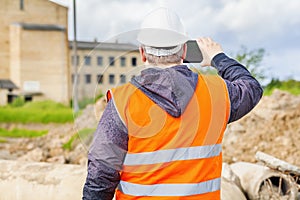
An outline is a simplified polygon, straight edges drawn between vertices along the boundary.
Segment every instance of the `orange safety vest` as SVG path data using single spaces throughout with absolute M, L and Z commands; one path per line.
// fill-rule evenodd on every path
M 185 110 L 181 116 L 177 118 L 170 115 L 155 103 L 140 90 L 136 87 L 129 83 L 111 90 L 107 93 L 108 99 L 112 98 L 120 117 L 128 131 L 128 150 L 123 163 L 123 168 L 120 173 L 121 179 L 118 187 L 116 191 L 116 199 L 123 200 L 146 200 L 150 199 L 161 200 L 180 199 L 197 200 L 220 199 L 220 193 L 222 162 L 222 148 L 221 144 L 224 132 L 228 121 L 230 106 L 227 88 L 225 82 L 218 76 L 214 75 L 204 76 L 199 74 L 198 83 L 194 93 Z

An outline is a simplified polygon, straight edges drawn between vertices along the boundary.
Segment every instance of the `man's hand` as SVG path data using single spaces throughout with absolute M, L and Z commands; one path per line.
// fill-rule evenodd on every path
M 211 39 L 212 38 L 207 37 L 203 37 L 205 38 L 201 38 L 197 39 L 197 42 L 199 47 L 201 51 L 203 56 L 203 61 L 199 64 L 204 67 L 205 66 L 211 66 L 211 62 L 215 55 L 216 56 L 218 54 L 223 52 L 221 45 L 220 45 Z

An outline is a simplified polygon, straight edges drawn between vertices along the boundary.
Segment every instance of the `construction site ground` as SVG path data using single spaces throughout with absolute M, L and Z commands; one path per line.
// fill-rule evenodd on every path
M 283 91 L 275 90 L 271 96 L 264 96 L 257 106 L 247 115 L 241 119 L 228 125 L 223 142 L 223 162 L 230 164 L 242 161 L 256 163 L 255 154 L 259 151 L 266 153 L 296 166 L 300 167 L 300 96 L 295 96 Z M 66 167 L 69 164 L 81 165 L 84 170 L 86 169 L 88 147 L 92 139 L 92 134 L 86 138 L 80 138 L 73 142 L 71 150 L 63 147 L 78 131 L 86 128 L 95 129 L 103 111 L 105 106 L 104 99 L 100 99 L 95 105 L 89 105 L 73 123 L 63 124 L 22 124 L 0 123 L 0 128 L 10 129 L 49 130 L 48 134 L 37 138 L 0 138 L 0 160 L 13 160 L 21 163 L 25 161 L 34 162 L 43 162 L 61 164 Z M 3 180 L 8 181 L 7 177 L 0 176 Z M 17 164 L 10 164 L 13 166 Z M 11 165 L 6 163 L 5 165 Z

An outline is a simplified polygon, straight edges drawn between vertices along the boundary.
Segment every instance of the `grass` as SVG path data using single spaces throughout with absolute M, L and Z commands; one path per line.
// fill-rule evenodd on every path
M 2 138 L 0 138 L 0 143 L 6 143 L 8 141 L 6 139 Z
M 21 106 L 15 106 L 11 105 L 5 106 L 0 107 L 0 122 L 23 123 L 64 123 L 71 122 L 74 120 L 73 116 L 73 112 L 71 108 L 66 106 L 62 104 L 51 101 L 38 101 L 36 102 L 30 102 L 25 104 Z
M 48 131 L 46 130 L 37 131 L 33 130 L 17 129 L 8 130 L 0 128 L 0 136 L 3 137 L 12 137 L 16 138 L 23 137 L 29 138 L 38 137 L 42 136 L 48 133 Z M 6 142 L 5 138 L 4 141 L 2 142 Z
M 67 142 L 63 144 L 63 149 L 68 150 L 72 150 L 74 148 L 75 144 L 81 141 L 82 140 L 84 140 L 89 136 L 94 133 L 95 129 L 87 128 L 81 130 L 80 131 L 72 136 Z

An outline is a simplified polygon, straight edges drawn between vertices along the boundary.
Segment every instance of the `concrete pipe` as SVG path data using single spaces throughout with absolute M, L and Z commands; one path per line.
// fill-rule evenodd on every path
M 245 196 L 241 190 L 235 183 L 224 178 L 222 178 L 221 185 L 221 199 L 224 200 L 247 200 Z
M 277 171 L 271 170 L 270 168 L 260 165 L 251 163 L 241 162 L 230 165 L 230 167 L 235 174 L 239 177 L 242 187 L 248 198 L 252 200 L 256 199 L 265 200 L 273 199 L 292 200 L 297 200 L 297 188 L 294 180 L 290 177 L 284 174 Z
M 37 163 L 23 162 L 0 160 L 0 200 L 41 200 L 39 199 L 48 200 L 76 200 L 76 199 L 80 200 L 82 196 L 82 190 L 86 175 L 86 168 L 78 165 L 65 165 L 45 163 Z
M 242 189 L 239 178 L 233 173 L 230 167 L 227 163 L 223 163 L 222 168 L 222 172 L 221 191 L 221 199 L 224 200 L 247 200 L 245 196 L 242 191 Z

